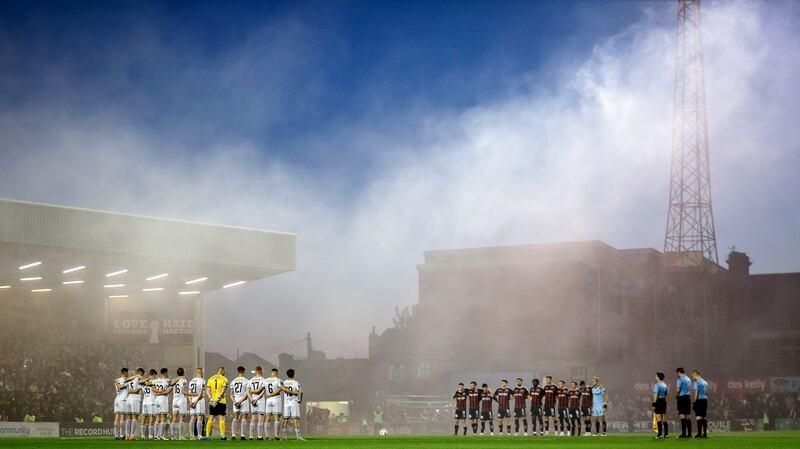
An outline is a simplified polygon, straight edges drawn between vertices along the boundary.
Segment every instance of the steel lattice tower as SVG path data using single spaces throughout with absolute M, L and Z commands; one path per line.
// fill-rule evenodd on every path
M 678 42 L 676 60 L 670 194 L 664 248 L 664 252 L 698 252 L 708 259 L 718 264 L 717 251 L 712 206 L 704 76 L 704 61 L 702 45 L 700 0 L 678 0 L 677 16 L 678 22 Z

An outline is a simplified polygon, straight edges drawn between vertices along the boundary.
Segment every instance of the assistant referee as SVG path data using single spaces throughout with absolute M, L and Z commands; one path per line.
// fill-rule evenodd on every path
M 653 406 L 655 418 L 657 425 L 657 438 L 668 438 L 668 422 L 666 419 L 667 400 L 668 388 L 664 380 L 665 376 L 663 372 L 656 372 L 656 382 L 653 387 Z
M 678 377 L 676 385 L 677 385 L 677 409 L 681 424 L 681 434 L 678 438 L 691 438 L 692 427 L 691 422 L 691 398 L 690 394 L 691 386 L 691 381 L 685 373 L 684 368 L 680 367 L 675 370 Z

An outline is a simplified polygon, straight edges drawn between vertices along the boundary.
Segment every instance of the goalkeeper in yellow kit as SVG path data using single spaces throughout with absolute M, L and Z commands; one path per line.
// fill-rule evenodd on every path
M 215 375 L 208 379 L 206 386 L 206 392 L 210 402 L 210 418 L 206 426 L 206 439 L 210 439 L 212 434 L 215 417 L 219 417 L 219 428 L 221 436 L 221 440 L 226 440 L 225 427 L 226 403 L 226 393 L 228 384 L 228 380 L 225 376 L 225 367 L 220 367 Z

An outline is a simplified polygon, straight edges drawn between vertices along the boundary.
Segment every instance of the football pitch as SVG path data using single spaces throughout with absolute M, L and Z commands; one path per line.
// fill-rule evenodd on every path
M 641 448 L 710 448 L 753 449 L 800 448 L 800 432 L 785 431 L 781 432 L 749 432 L 717 434 L 701 440 L 684 440 L 672 438 L 665 440 L 655 440 L 644 434 L 610 435 L 606 437 L 513 437 L 509 436 L 479 437 L 412 436 L 362 437 L 308 437 L 306 441 L 295 441 L 292 437 L 287 441 L 221 441 L 217 439 L 210 441 L 117 441 L 105 438 L 18 438 L 0 439 L 0 448 L 80 448 L 97 449 L 114 448 L 229 447 L 248 449 L 272 447 L 347 448 L 403 449 L 408 448 L 521 448 L 525 447 L 626 449 Z

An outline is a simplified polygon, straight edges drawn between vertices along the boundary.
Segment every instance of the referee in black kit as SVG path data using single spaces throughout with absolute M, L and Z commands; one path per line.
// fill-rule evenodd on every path
M 677 410 L 681 424 L 681 434 L 678 438 L 692 438 L 691 411 L 691 381 L 683 368 L 676 368 L 677 380 Z

